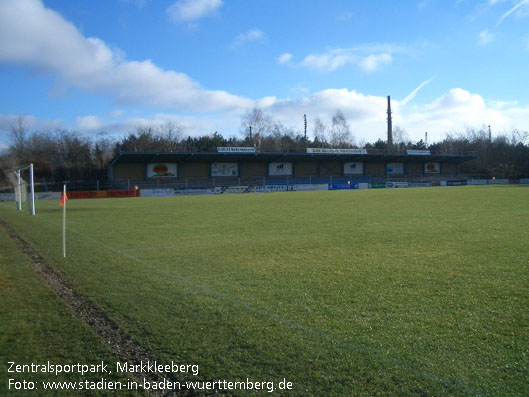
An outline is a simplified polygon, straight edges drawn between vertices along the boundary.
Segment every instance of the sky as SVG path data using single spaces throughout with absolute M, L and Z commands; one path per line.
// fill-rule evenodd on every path
M 517 130 L 529 131 L 529 0 L 378 0 L 166 0 L 0 0 L 0 147 L 9 144 L 9 129 L 17 115 L 24 115 L 32 131 L 43 131 L 64 128 L 92 136 L 122 137 L 140 126 L 158 127 L 170 122 L 183 127 L 186 135 L 196 136 L 218 132 L 226 137 L 241 136 L 241 117 L 250 109 L 258 107 L 278 121 L 298 132 L 303 132 L 303 114 L 307 115 L 309 136 L 317 116 L 327 124 L 338 109 L 345 115 L 357 144 L 386 138 L 386 96 L 391 95 L 394 126 L 400 127 L 413 142 L 424 138 L 427 131 L 430 143 L 444 139 L 445 135 L 491 126 L 493 136 Z

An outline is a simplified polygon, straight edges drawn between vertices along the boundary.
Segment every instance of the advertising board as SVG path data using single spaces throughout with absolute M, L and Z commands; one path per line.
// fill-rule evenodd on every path
M 404 174 L 404 164 L 400 162 L 391 162 L 386 164 L 386 174 L 391 175 L 399 175 Z
M 428 162 L 424 163 L 424 174 L 440 174 L 440 170 L 441 166 L 440 167 L 440 162 Z
M 238 163 L 211 163 L 211 177 L 237 177 L 239 174 L 239 168 Z
M 157 162 L 159 163 L 153 163 L 147 164 L 147 178 L 173 178 L 177 177 L 177 163 L 163 163 Z
M 271 162 L 268 166 L 269 175 L 272 176 L 291 176 L 293 167 L 291 162 Z
M 344 175 L 362 175 L 364 172 L 363 162 L 345 162 L 343 165 L 343 171 Z

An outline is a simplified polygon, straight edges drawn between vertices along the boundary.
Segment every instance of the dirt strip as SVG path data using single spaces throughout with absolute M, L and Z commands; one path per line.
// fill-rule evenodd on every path
M 130 363 L 137 364 L 148 361 L 153 362 L 157 359 L 149 348 L 141 346 L 132 340 L 130 336 L 123 330 L 102 311 L 96 307 L 88 300 L 77 293 L 67 285 L 61 276 L 47 264 L 43 258 L 29 243 L 22 239 L 14 229 L 0 217 L 0 223 L 22 252 L 27 255 L 37 273 L 56 293 L 62 299 L 64 303 L 71 307 L 79 319 L 88 325 L 94 333 L 103 339 L 115 357 Z M 141 385 L 144 379 L 150 382 L 162 382 L 164 378 L 173 382 L 184 382 L 176 378 L 173 373 L 158 373 L 151 372 L 132 374 Z M 151 390 L 150 395 L 177 396 L 186 396 L 195 395 L 192 390 L 166 393 L 155 393 Z

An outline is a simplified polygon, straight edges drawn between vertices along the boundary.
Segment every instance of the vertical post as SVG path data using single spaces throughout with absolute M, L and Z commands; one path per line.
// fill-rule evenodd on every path
M 35 207 L 34 188 L 34 174 L 33 163 L 31 163 L 30 166 L 30 179 L 31 199 L 31 215 L 34 216 L 35 214 Z
M 66 231 L 65 233 L 66 225 L 66 201 L 67 203 L 66 196 L 66 184 L 64 184 L 63 187 L 63 194 L 62 198 L 63 206 L 62 229 L 62 240 L 63 258 L 67 257 L 66 256 Z
M 96 190 L 99 191 L 99 180 L 97 180 L 96 183 Z
M 17 173 L 17 184 L 15 193 L 15 197 L 17 202 L 17 207 L 18 211 L 22 211 L 22 200 L 21 185 L 21 181 L 20 170 L 17 170 L 16 175 Z

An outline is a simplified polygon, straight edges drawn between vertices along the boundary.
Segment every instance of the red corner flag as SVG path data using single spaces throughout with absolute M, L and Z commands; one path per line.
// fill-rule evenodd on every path
M 62 207 L 64 204 L 68 199 L 68 197 L 66 193 L 61 193 L 61 197 L 60 206 Z

